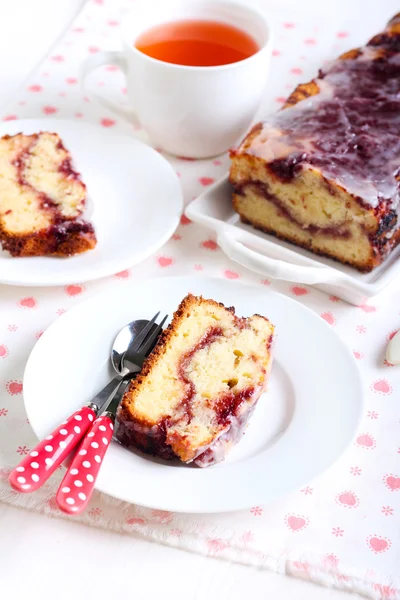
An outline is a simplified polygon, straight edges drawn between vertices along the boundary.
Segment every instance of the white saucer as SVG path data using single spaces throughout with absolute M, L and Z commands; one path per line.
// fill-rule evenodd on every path
M 62 285 L 92 280 L 117 273 L 141 261 L 153 253 L 165 243 L 177 227 L 183 206 L 182 194 L 178 178 L 169 163 L 153 149 L 127 135 L 114 133 L 89 124 L 64 120 L 37 119 L 6 122 L 0 125 L 0 137 L 6 134 L 12 135 L 21 132 L 28 134 L 43 131 L 57 132 L 72 155 L 74 164 L 88 188 L 89 207 L 92 212 L 90 219 L 95 228 L 98 243 L 95 249 L 70 258 L 38 257 L 14 258 L 7 252 L 0 250 L 0 283 L 41 286 Z
M 277 336 L 269 392 L 260 399 L 245 435 L 223 463 L 204 469 L 182 465 L 172 465 L 134 454 L 115 443 L 111 445 L 99 475 L 96 488 L 122 500 L 158 509 L 197 513 L 231 511 L 267 503 L 303 485 L 323 472 L 339 457 L 353 439 L 363 411 L 363 395 L 361 379 L 354 357 L 325 321 L 297 302 L 265 289 L 217 279 L 190 277 L 150 280 L 92 298 L 76 307 L 58 319 L 41 337 L 29 358 L 23 382 L 25 405 L 31 425 L 39 438 L 43 438 L 61 421 L 93 396 L 112 375 L 108 357 L 113 339 L 120 328 L 134 318 L 149 318 L 158 310 L 172 314 L 183 297 L 190 292 L 221 301 L 228 306 L 234 304 L 238 315 L 266 314 L 276 326 Z

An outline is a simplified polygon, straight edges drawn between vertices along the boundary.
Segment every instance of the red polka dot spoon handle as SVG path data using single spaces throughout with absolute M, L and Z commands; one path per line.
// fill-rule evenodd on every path
M 20 492 L 33 492 L 42 486 L 49 478 L 83 437 L 96 417 L 95 405 L 88 405 L 83 407 L 71 415 L 67 420 L 62 423 L 49 435 L 43 440 L 20 462 L 18 466 L 11 471 L 9 478 L 10 485 L 16 490 Z
M 83 441 L 68 470 L 57 492 L 56 499 L 59 508 L 63 511 L 70 514 L 78 514 L 84 510 L 91 497 L 99 470 L 113 434 L 114 424 L 114 417 L 107 412 L 96 419 Z

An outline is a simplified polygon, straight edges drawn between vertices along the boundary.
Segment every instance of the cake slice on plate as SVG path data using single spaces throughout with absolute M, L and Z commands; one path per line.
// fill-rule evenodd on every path
M 326 65 L 315 80 L 298 86 L 288 99 L 283 109 L 263 123 L 257 124 L 231 156 L 230 180 L 234 188 L 233 205 L 242 221 L 317 253 L 328 256 L 366 272 L 379 265 L 400 241 L 399 211 L 400 189 L 400 14 L 388 24 L 387 30 L 373 38 L 365 47 L 352 50 Z
M 97 244 L 93 226 L 82 218 L 86 202 L 86 187 L 72 166 L 71 156 L 64 146 L 59 136 L 54 133 L 43 132 L 31 135 L 18 134 L 13 136 L 5 136 L 0 139 L 0 241 L 4 250 L 9 251 L 12 256 L 40 256 L 44 255 L 67 256 L 83 252 L 92 248 Z
M 146 453 L 165 458 L 177 457 L 185 463 L 195 462 L 198 466 L 206 466 L 221 461 L 232 446 L 239 441 L 249 418 L 260 396 L 266 388 L 271 359 L 271 350 L 274 328 L 267 318 L 257 315 L 245 318 L 237 317 L 233 308 L 225 308 L 222 304 L 188 294 L 181 303 L 174 315 L 172 322 L 160 338 L 154 350 L 145 363 L 141 373 L 130 385 L 122 400 L 119 411 L 119 425 L 117 436 L 123 445 L 139 449 Z

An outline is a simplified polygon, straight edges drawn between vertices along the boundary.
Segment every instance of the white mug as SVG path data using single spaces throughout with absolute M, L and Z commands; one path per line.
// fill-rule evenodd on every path
M 107 64 L 117 65 L 124 71 L 127 81 L 128 109 L 114 103 L 97 93 L 91 92 L 107 108 L 129 119 L 138 121 L 148 133 L 153 144 L 174 155 L 197 158 L 204 158 L 221 154 L 237 143 L 251 125 L 262 99 L 268 75 L 272 44 L 271 32 L 265 14 L 244 4 L 219 0 L 164 0 L 156 5 L 148 0 L 139 3 L 122 27 L 122 51 L 96 53 L 83 64 L 82 82 L 94 68 Z M 197 19 L 223 22 L 238 27 L 249 34 L 259 46 L 259 51 L 247 58 L 235 63 L 217 66 L 186 66 L 164 62 L 146 55 L 135 47 L 135 41 L 141 33 L 158 24 L 184 19 Z

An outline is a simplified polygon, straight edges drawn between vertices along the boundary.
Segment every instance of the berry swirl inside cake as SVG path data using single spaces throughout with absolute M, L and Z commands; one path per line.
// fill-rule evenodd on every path
M 0 240 L 4 250 L 8 250 L 12 256 L 39 256 L 43 255 L 68 256 L 91 249 L 97 244 L 93 226 L 82 218 L 86 202 L 86 187 L 73 167 L 71 156 L 56 133 L 43 132 L 38 134 L 6 136 L 0 139 Z
M 117 436 L 123 445 L 139 449 L 147 453 L 166 458 L 177 457 L 185 463 L 194 462 L 200 466 L 207 466 L 223 459 L 231 446 L 238 442 L 255 405 L 266 387 L 271 360 L 271 349 L 274 327 L 265 317 L 254 315 L 249 318 L 240 318 L 236 316 L 233 308 L 228 309 L 214 301 L 188 295 L 182 302 L 174 315 L 171 324 L 161 337 L 155 349 L 145 363 L 142 372 L 131 384 L 122 401 L 118 416 L 120 421 Z

